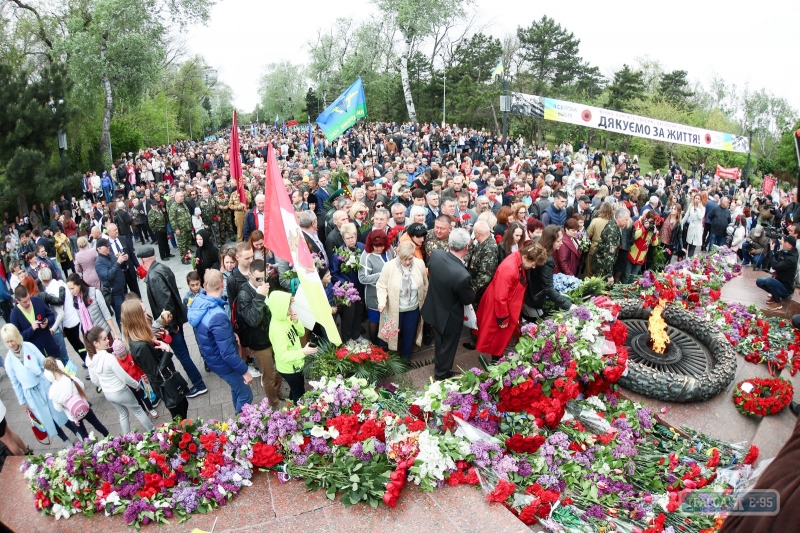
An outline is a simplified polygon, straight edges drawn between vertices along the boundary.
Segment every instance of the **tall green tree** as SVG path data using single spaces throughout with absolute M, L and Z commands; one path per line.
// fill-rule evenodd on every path
M 282 120 L 292 118 L 298 119 L 305 106 L 305 102 L 303 88 L 307 85 L 303 67 L 287 61 L 267 65 L 265 74 L 260 78 L 259 91 L 262 106 L 267 115 L 267 120 L 271 121 L 276 113 Z
M 629 110 L 630 103 L 638 99 L 643 100 L 645 97 L 643 72 L 631 69 L 626 63 L 622 69 L 616 72 L 613 80 L 609 87 L 609 96 L 608 107 L 617 111 L 624 111 Z
M 372 0 L 386 16 L 398 28 L 402 36 L 404 46 L 400 56 L 400 72 L 404 97 L 408 113 L 409 121 L 417 122 L 417 114 L 414 103 L 409 75 L 409 64 L 417 46 L 424 40 L 432 35 L 439 29 L 450 21 L 461 18 L 464 13 L 465 0 Z
M 539 93 L 547 86 L 558 87 L 570 83 L 575 80 L 580 70 L 582 61 L 579 55 L 580 40 L 552 19 L 545 15 L 538 21 L 533 22 L 530 27 L 516 29 L 520 45 L 520 53 L 525 65 L 529 70 L 535 82 L 533 89 Z
M 110 131 L 114 113 L 115 100 L 119 98 L 134 100 L 142 96 L 146 87 L 158 80 L 158 71 L 165 57 L 171 27 L 183 27 L 188 24 L 207 21 L 213 0 L 79 0 L 70 4 L 64 14 L 65 33 L 59 36 L 57 49 L 67 55 L 70 77 L 74 80 L 77 93 L 86 96 L 92 95 L 100 88 L 103 101 L 103 114 L 100 138 L 101 150 L 108 162 L 113 159 Z
M 61 178 L 60 165 L 52 163 L 58 150 L 57 135 L 61 127 L 69 118 L 68 106 L 64 105 L 64 98 L 68 89 L 68 82 L 63 64 L 55 63 L 49 64 L 34 76 L 29 70 L 16 68 L 0 62 L 0 113 L 0 178 L 0 194 L 7 200 L 16 195 L 23 205 L 25 196 L 42 199 L 54 197 L 65 184 Z
M 690 100 L 694 96 L 694 92 L 689 89 L 688 72 L 684 70 L 676 70 L 668 73 L 663 73 L 659 81 L 658 96 L 662 98 L 671 104 L 681 109 L 689 110 L 693 107 Z

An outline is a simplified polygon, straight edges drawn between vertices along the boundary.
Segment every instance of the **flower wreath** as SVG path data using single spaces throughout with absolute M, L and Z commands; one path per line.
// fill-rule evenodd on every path
M 782 378 L 750 378 L 737 383 L 733 397 L 733 402 L 738 410 L 745 415 L 754 416 L 765 416 L 777 414 L 791 402 L 793 395 L 793 387 L 790 382 Z

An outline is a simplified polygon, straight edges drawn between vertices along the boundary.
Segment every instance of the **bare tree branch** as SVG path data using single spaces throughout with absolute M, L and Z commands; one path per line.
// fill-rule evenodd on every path
M 48 58 L 52 61 L 55 51 L 55 47 L 52 40 L 48 36 L 45 27 L 44 21 L 37 9 L 18 0 L 7 0 L 15 5 L 20 9 L 31 12 L 35 17 L 37 21 L 38 27 L 37 35 L 47 47 L 50 51 L 48 54 Z

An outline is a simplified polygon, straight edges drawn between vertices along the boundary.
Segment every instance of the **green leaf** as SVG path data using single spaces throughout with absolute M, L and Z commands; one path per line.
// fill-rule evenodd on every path
M 354 474 L 349 477 L 349 480 L 355 484 L 356 483 L 360 482 L 360 476 L 356 474 Z M 356 490 L 355 487 L 354 490 Z
M 591 500 L 596 502 L 598 498 L 598 488 L 596 485 L 592 485 L 590 489 L 589 496 Z
M 336 489 L 332 487 L 326 491 L 326 495 L 328 499 L 333 500 L 335 499 L 336 495 Z

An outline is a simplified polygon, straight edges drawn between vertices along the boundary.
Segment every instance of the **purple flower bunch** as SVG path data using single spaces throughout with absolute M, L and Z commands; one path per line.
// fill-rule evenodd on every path
M 361 301 L 360 295 L 353 283 L 347 282 L 336 282 L 333 287 L 334 303 L 338 306 L 342 306 L 349 307 L 354 302 Z

